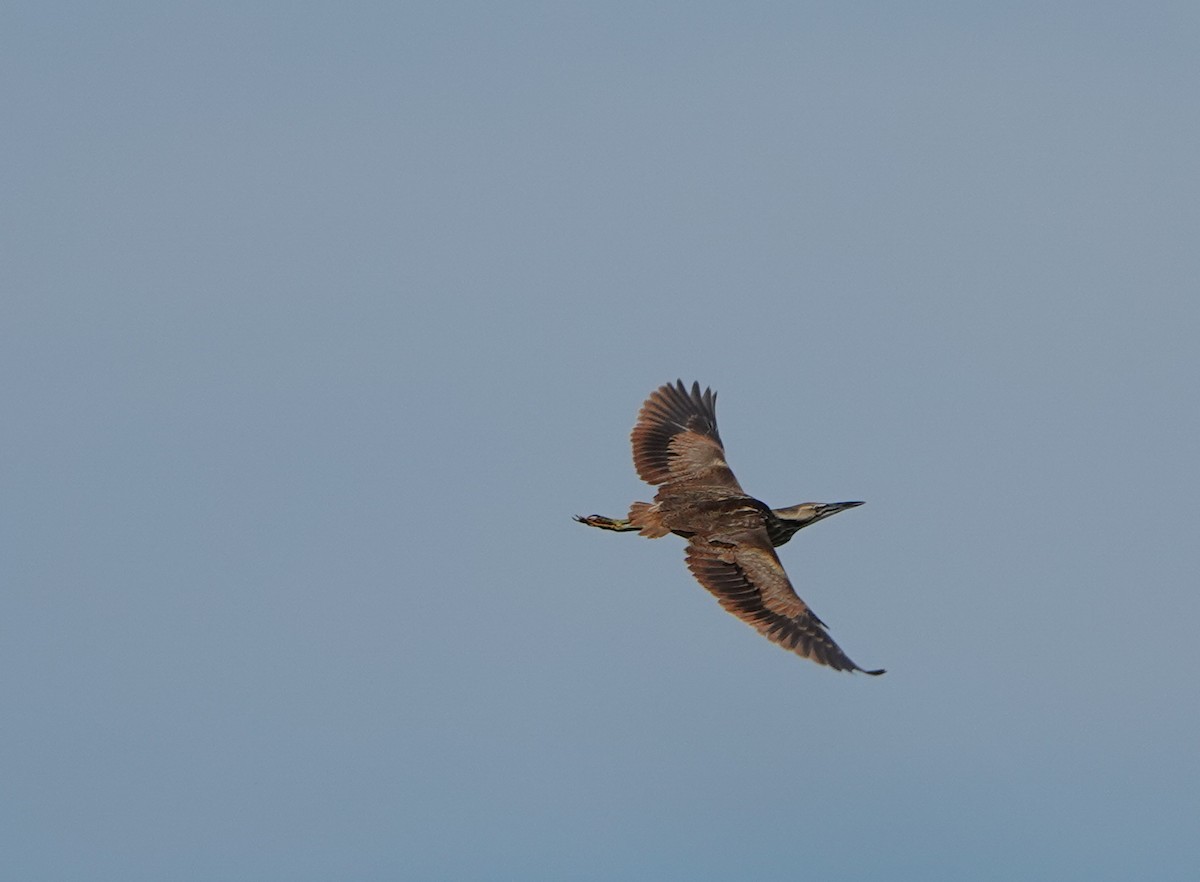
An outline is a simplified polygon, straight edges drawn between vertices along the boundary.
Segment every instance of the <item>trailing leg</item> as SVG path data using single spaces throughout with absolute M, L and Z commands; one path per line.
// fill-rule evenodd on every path
M 632 525 L 628 519 L 614 519 L 598 515 L 591 515 L 589 516 L 574 516 L 575 521 L 594 527 L 619 532 L 638 531 L 639 527 Z

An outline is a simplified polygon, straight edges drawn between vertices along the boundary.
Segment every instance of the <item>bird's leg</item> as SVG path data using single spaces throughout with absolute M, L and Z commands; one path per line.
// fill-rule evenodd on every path
M 630 524 L 629 520 L 623 519 L 614 519 L 598 515 L 592 515 L 588 516 L 574 516 L 575 521 L 594 527 L 618 532 L 637 531 L 641 528 Z

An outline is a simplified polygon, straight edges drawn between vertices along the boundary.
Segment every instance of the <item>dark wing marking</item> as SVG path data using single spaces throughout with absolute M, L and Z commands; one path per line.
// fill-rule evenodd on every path
M 717 598 L 723 608 L 752 626 L 770 640 L 799 655 L 838 670 L 861 671 L 873 675 L 883 674 L 883 670 L 864 670 L 848 658 L 828 634 L 823 623 L 796 594 L 768 538 L 765 528 L 760 528 L 723 541 L 696 537 L 689 542 L 686 557 L 688 567 L 698 581 Z
M 709 389 L 701 392 L 698 383 L 693 383 L 690 393 L 680 379 L 673 385 L 664 385 L 651 394 L 642 407 L 631 436 L 635 469 L 645 482 L 656 485 L 671 481 L 724 488 L 741 495 L 742 491 L 727 464 L 716 424 L 715 405 L 716 394 Z

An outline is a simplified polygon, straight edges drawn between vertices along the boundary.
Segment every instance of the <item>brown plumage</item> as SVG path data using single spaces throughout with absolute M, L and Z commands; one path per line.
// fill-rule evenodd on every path
M 689 392 L 681 380 L 658 388 L 643 404 L 631 436 L 635 468 L 642 480 L 659 487 L 654 503 L 633 502 L 627 521 L 594 516 L 575 518 L 588 525 L 616 531 L 636 531 L 651 539 L 674 533 L 687 539 L 686 564 L 696 579 L 717 598 L 721 606 L 785 649 L 835 669 L 882 675 L 883 670 L 866 671 L 849 659 L 828 634 L 823 623 L 795 592 L 773 548 L 788 541 L 796 531 L 861 502 L 809 503 L 773 510 L 744 492 L 728 466 L 715 419 L 715 393 L 694 383 Z

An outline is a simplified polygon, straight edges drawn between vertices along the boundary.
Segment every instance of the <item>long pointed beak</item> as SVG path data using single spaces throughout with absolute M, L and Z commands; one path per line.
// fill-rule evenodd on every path
M 864 505 L 864 501 L 847 501 L 845 502 L 829 503 L 823 504 L 817 508 L 818 515 L 823 518 L 835 514 L 844 510 Z

